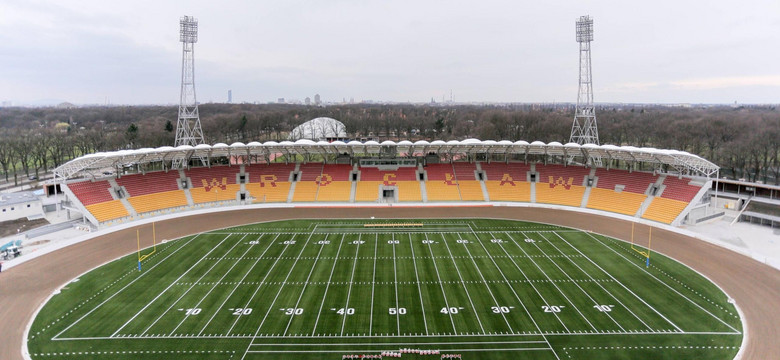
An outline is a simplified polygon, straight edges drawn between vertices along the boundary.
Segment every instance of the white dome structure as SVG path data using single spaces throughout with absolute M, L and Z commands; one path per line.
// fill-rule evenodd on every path
M 297 140 L 306 139 L 316 141 L 324 140 L 327 141 L 342 139 L 346 138 L 346 129 L 344 124 L 339 121 L 332 118 L 324 117 L 318 117 L 300 125 L 293 130 L 288 137 L 289 140 Z

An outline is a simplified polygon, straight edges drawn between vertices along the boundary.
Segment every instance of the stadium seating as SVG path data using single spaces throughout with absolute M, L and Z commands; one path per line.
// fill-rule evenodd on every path
M 241 186 L 238 184 L 230 184 L 222 186 L 196 187 L 189 189 L 194 203 L 198 204 L 219 201 L 236 200 L 237 194 L 240 190 Z
M 347 164 L 325 164 L 322 170 L 322 174 L 318 182 L 319 185 L 316 200 L 324 202 L 346 202 L 350 201 L 352 183 L 350 177 L 352 166 Z M 296 184 L 296 195 L 298 191 Z
M 689 185 L 690 179 L 686 178 L 679 179 L 674 176 L 667 176 L 664 181 L 665 188 L 661 195 L 662 198 L 670 199 L 687 202 L 690 202 L 700 190 L 702 186 Z
M 254 198 L 254 203 L 287 202 L 291 185 L 291 183 L 287 181 L 281 182 L 247 183 L 245 187 L 250 196 Z
M 308 163 L 306 164 L 300 164 L 299 168 L 300 174 L 299 181 L 315 181 L 321 176 L 323 169 L 323 163 Z
M 316 200 L 322 202 L 349 202 L 351 193 L 352 182 L 348 181 L 340 181 L 324 182 L 324 181 L 320 183 Z M 296 195 L 298 191 L 296 185 Z
M 541 183 L 537 183 L 536 188 L 536 203 L 545 203 L 579 207 L 581 204 L 585 189 L 585 187 L 572 185 L 567 188 L 565 185 L 552 183 L 551 184 Z
M 486 180 L 495 181 L 499 181 L 503 179 L 510 180 L 510 177 L 513 182 L 523 181 L 527 181 L 527 172 L 530 171 L 530 165 L 526 165 L 525 163 L 519 163 L 512 162 L 508 163 L 480 163 L 481 169 L 486 173 Z M 505 178 L 505 175 L 509 175 L 509 178 Z
M 312 202 L 316 200 L 319 186 L 317 182 L 313 181 L 300 181 L 296 183 L 295 187 L 292 202 Z
M 138 174 L 126 175 L 116 179 L 117 185 L 125 187 L 129 196 L 137 196 L 179 190 L 177 179 L 181 178 L 178 170 L 172 170 L 167 172 L 161 171 L 151 172 L 144 174 Z
M 274 164 L 250 164 L 245 166 L 245 171 L 248 175 L 248 182 L 252 183 L 289 182 L 290 178 L 290 174 L 295 168 L 295 164 L 272 163 Z
M 430 164 L 425 167 L 427 176 L 426 187 L 427 201 L 458 201 L 462 200 L 460 194 L 454 172 L 453 166 L 450 164 Z
M 593 209 L 608 211 L 632 216 L 636 214 L 643 202 L 648 196 L 626 191 L 620 192 L 616 192 L 612 190 L 597 188 L 592 188 L 588 200 L 587 207 Z
M 85 181 L 81 182 L 67 184 L 67 187 L 72 191 L 82 204 L 86 206 L 114 200 L 108 190 L 110 187 L 109 181 Z
M 386 181 L 390 182 L 397 181 L 417 181 L 416 176 L 416 168 L 412 167 L 401 167 L 396 170 L 381 170 L 371 167 L 360 167 L 360 181 Z
M 630 172 L 623 170 L 615 170 L 597 169 L 596 176 L 598 179 L 596 186 L 601 189 L 614 190 L 616 185 L 624 185 L 624 191 L 639 194 L 645 194 L 650 185 L 656 182 L 658 178 L 658 176 L 651 173 L 639 172 Z
M 485 201 L 481 186 L 479 181 L 473 180 L 458 180 L 458 186 L 460 193 L 462 201 Z
M 539 174 L 539 178 L 536 187 L 536 202 L 580 207 L 582 199 L 585 189 L 582 185 L 585 176 L 589 174 L 590 169 L 577 166 L 547 165 L 537 164 L 536 170 Z
M 141 214 L 142 213 L 166 209 L 176 207 L 189 205 L 188 204 L 184 190 L 174 190 L 172 191 L 166 191 L 150 194 L 129 197 L 128 200 L 137 213 Z
M 477 180 L 475 174 L 476 168 L 476 164 L 467 162 L 455 162 L 451 165 L 453 165 L 453 170 L 456 177 L 459 183 L 463 181 L 470 180 Z
M 420 182 L 416 181 L 399 181 L 395 184 L 398 188 L 398 200 L 401 202 L 421 202 L 422 198 L 420 186 Z
M 130 215 L 120 200 L 113 200 L 89 205 L 86 205 L 86 208 L 99 222 L 103 222 L 127 216 Z
M 383 184 L 383 181 L 361 181 L 357 183 L 355 198 L 355 202 L 376 202 L 379 197 L 379 186 Z
M 426 181 L 426 192 L 428 201 L 460 201 L 461 199 L 459 190 L 457 184 L 453 179 L 450 183 L 443 180 L 434 180 L 432 181 Z
M 688 203 L 682 201 L 660 197 L 655 197 L 649 206 L 645 211 L 642 217 L 647 219 L 664 223 L 671 224 L 678 215 L 684 210 Z
M 236 176 L 240 171 L 240 166 L 213 166 L 210 168 L 207 167 L 193 168 L 185 170 L 185 176 L 190 178 L 193 188 L 210 187 L 218 184 L 223 185 L 236 184 Z
M 331 179 L 331 181 L 351 181 L 350 174 L 352 170 L 352 165 L 344 164 L 325 164 L 322 170 L 322 174 L 327 174 Z
M 491 201 L 507 201 L 530 202 L 530 183 L 523 181 L 511 181 L 487 180 L 485 183 Z M 491 178 L 489 174 L 487 178 Z
M 585 176 L 589 175 L 591 169 L 577 166 L 547 165 L 537 164 L 536 166 L 536 170 L 539 174 L 538 183 L 549 183 L 553 182 L 569 186 L 573 185 L 582 186 Z

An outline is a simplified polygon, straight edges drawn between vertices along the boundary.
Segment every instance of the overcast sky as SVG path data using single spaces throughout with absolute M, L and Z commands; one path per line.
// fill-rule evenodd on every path
M 780 103 L 780 0 L 641 1 L 463 1 L 385 0 L 251 1 L 207 1 L 3 0 L 0 4 L 0 100 L 22 105 L 62 100 L 80 104 L 178 104 L 181 69 L 181 45 L 178 41 L 179 16 L 192 15 L 199 19 L 199 42 L 195 45 L 197 94 L 199 102 L 226 102 L 228 89 L 232 89 L 234 102 L 268 102 L 281 97 L 301 100 L 318 92 L 324 101 L 358 100 L 427 102 L 453 93 L 454 101 L 523 102 L 576 102 L 578 74 L 578 50 L 573 27 L 578 16 L 588 14 L 595 19 L 595 40 L 592 45 L 594 92 L 596 102 L 685 103 Z

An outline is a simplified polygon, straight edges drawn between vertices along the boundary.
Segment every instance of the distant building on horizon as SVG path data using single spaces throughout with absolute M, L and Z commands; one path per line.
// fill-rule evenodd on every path
M 232 90 L 228 90 L 228 98 L 227 103 L 232 103 Z
M 311 101 L 310 97 L 306 97 L 304 101 L 305 105 L 311 105 Z
M 282 104 L 286 103 L 285 102 L 285 98 L 282 97 L 277 99 L 277 103 Z
M 315 106 L 316 105 L 321 105 L 321 99 L 319 94 L 315 94 L 314 99 Z

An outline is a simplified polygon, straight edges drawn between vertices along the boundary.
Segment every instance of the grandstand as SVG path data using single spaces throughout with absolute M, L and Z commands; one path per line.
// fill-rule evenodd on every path
M 90 155 L 88 164 L 81 157 L 54 170 L 65 182 L 66 193 L 96 226 L 105 226 L 124 219 L 171 211 L 182 211 L 203 206 L 263 203 L 421 203 L 519 203 L 544 204 L 602 211 L 669 224 L 679 224 L 692 206 L 700 202 L 717 167 L 703 159 L 683 152 L 587 145 L 583 146 L 517 142 L 481 142 L 473 139 L 460 142 L 382 143 L 383 147 L 396 147 L 397 158 L 377 158 L 372 156 L 380 144 L 350 142 L 316 143 L 306 140 L 295 142 L 256 144 L 253 151 L 248 145 L 236 144 L 249 154 L 239 165 L 216 165 L 167 171 L 167 163 L 161 162 L 144 164 L 145 172 L 82 180 L 76 176 L 105 168 L 105 164 L 135 163 L 144 157 L 123 152 L 119 163 L 115 154 Z M 252 163 L 252 151 L 265 154 L 276 152 L 302 155 L 321 154 L 324 160 L 304 163 Z M 586 152 L 638 167 L 651 167 L 652 172 L 615 168 L 583 166 L 567 159 L 586 158 Z M 350 163 L 333 163 L 329 154 L 367 154 L 352 156 Z M 429 157 L 409 158 L 408 154 L 429 154 L 438 153 L 440 161 L 429 161 Z M 215 146 L 203 156 L 220 156 L 227 146 Z M 490 154 L 492 150 L 502 154 L 497 162 Z M 480 153 L 486 161 L 468 161 Z M 677 168 L 677 172 L 662 172 L 663 167 Z M 513 150 L 512 157 L 522 159 L 510 159 L 506 153 Z M 173 151 L 166 148 L 157 151 Z

